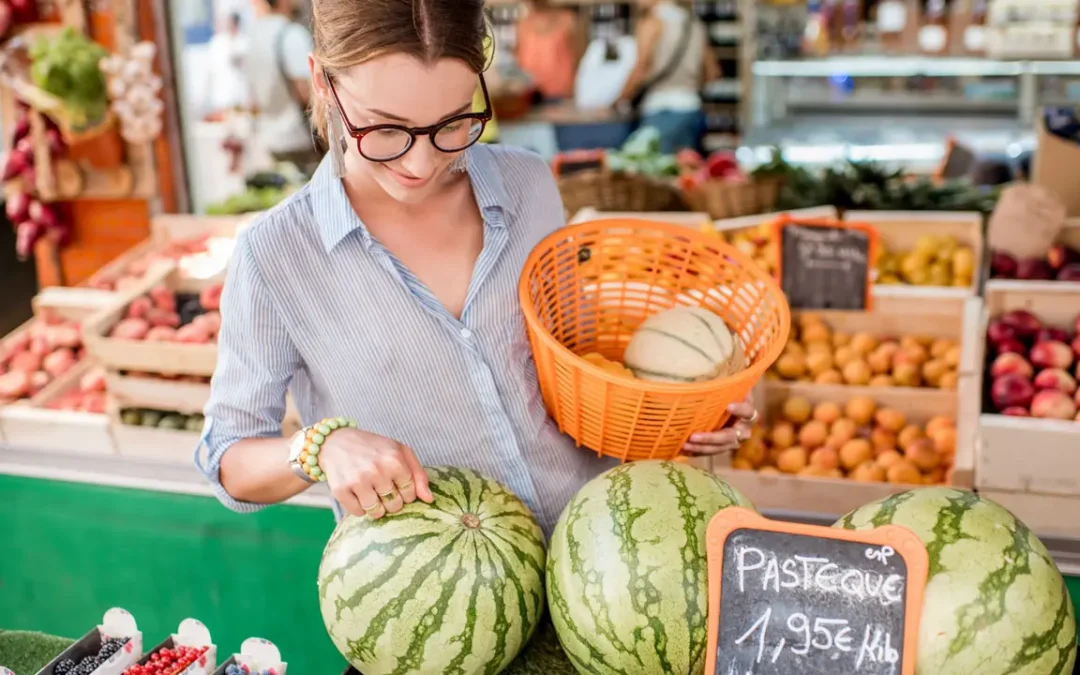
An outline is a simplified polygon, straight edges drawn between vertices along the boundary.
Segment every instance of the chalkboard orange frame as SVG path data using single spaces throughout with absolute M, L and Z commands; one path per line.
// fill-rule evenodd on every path
M 777 532 L 880 546 L 891 546 L 904 560 L 907 568 L 905 602 L 904 642 L 901 675 L 915 675 L 915 665 L 920 618 L 929 566 L 929 559 L 925 546 L 917 536 L 907 528 L 894 525 L 886 525 L 869 530 L 857 531 L 771 520 L 745 508 L 734 507 L 721 510 L 712 518 L 707 528 L 708 600 L 708 637 L 705 675 L 715 674 L 717 656 L 716 651 L 719 634 L 724 548 L 727 539 L 732 532 L 742 529 Z
M 874 268 L 878 258 L 879 245 L 879 236 L 876 228 L 871 223 L 851 222 L 825 218 L 798 219 L 783 213 L 773 224 L 773 233 L 776 244 L 775 275 L 777 282 L 782 284 L 783 244 L 783 228 L 789 225 L 840 229 L 857 230 L 865 233 L 868 239 L 868 251 L 866 292 L 863 311 L 873 311 L 873 276 Z

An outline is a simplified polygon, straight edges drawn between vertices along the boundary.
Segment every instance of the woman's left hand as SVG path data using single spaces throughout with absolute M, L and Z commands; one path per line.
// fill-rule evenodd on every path
M 693 434 L 684 446 L 684 452 L 691 455 L 706 456 L 715 455 L 735 451 L 745 441 L 750 437 L 750 430 L 758 418 L 758 412 L 748 398 L 745 402 L 730 404 L 729 409 L 732 415 L 727 424 L 723 429 L 711 432 L 702 432 Z

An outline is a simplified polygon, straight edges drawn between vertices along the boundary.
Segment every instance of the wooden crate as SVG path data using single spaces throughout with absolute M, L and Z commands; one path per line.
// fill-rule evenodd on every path
M 109 331 L 124 317 L 128 306 L 135 298 L 145 295 L 154 287 L 163 284 L 174 291 L 187 292 L 198 292 L 210 284 L 223 282 L 224 271 L 209 279 L 194 279 L 185 277 L 179 273 L 175 265 L 164 263 L 153 267 L 141 284 L 124 293 L 117 294 L 115 301 L 107 308 L 97 313 L 84 323 L 84 341 L 87 351 L 111 371 L 129 371 L 183 375 L 212 376 L 215 368 L 217 356 L 217 344 L 185 344 L 112 339 L 108 335 Z
M 725 234 L 738 232 L 774 222 L 784 215 L 797 219 L 839 219 L 839 214 L 835 207 L 829 206 L 821 206 L 766 214 L 762 214 L 715 220 L 713 224 L 717 231 Z
M 981 273 L 983 262 L 983 214 L 976 212 L 864 211 L 849 211 L 844 214 L 845 221 L 867 223 L 874 226 L 878 233 L 880 242 L 886 250 L 896 252 L 912 250 L 919 237 L 924 235 L 951 236 L 962 246 L 971 247 L 974 252 L 974 273 L 971 286 L 962 288 L 954 287 L 916 286 L 903 284 L 889 285 L 875 284 L 874 289 L 875 300 L 888 296 L 905 296 L 917 298 L 956 297 L 963 298 L 979 294 Z
M 116 446 L 110 430 L 109 417 L 103 414 L 47 409 L 49 404 L 79 385 L 81 378 L 90 370 L 99 366 L 88 359 L 84 359 L 66 373 L 52 382 L 30 400 L 23 403 L 0 408 L 0 424 L 6 444 L 15 451 L 39 451 L 96 455 L 110 455 L 116 453 Z
M 108 418 L 118 453 L 123 456 L 146 460 L 175 464 L 192 464 L 195 452 L 201 436 L 201 432 L 126 425 L 121 420 L 121 411 L 126 408 L 139 406 L 131 405 L 111 395 L 108 410 Z
M 978 493 L 1006 508 L 1039 536 L 1046 537 L 1080 538 L 1080 519 L 1076 518 L 1080 510 L 1080 495 L 1067 496 L 979 489 Z
M 1077 460 L 1077 447 L 1080 442 L 1080 422 L 1009 417 L 993 414 L 980 414 L 978 425 L 978 440 L 976 456 L 976 485 L 978 489 L 996 492 L 1031 493 L 1080 499 L 1080 464 Z M 985 357 L 985 333 L 990 319 L 1012 310 L 1021 309 L 1030 311 L 1047 325 L 1065 328 L 1072 331 L 1075 318 L 1080 312 L 1080 284 L 1049 281 L 1017 281 L 995 280 L 987 283 L 985 311 L 979 326 L 978 359 L 983 364 Z M 985 376 L 982 370 L 975 391 L 981 413 Z
M 896 388 L 871 388 L 771 382 L 755 390 L 755 403 L 767 423 L 777 416 L 784 401 L 794 395 L 804 396 L 814 404 L 830 400 L 842 404 L 852 398 L 864 395 L 873 398 L 879 405 L 897 409 L 905 413 L 912 422 L 923 424 L 936 416 L 947 416 L 957 421 L 957 445 L 954 469 L 951 476 L 951 485 L 963 488 L 970 487 L 973 439 L 963 437 L 974 427 L 962 425 L 958 418 L 962 411 L 958 396 L 953 392 Z M 861 483 L 846 479 L 827 479 L 785 475 L 761 474 L 755 471 L 732 469 L 730 456 L 714 458 L 712 470 L 738 489 L 760 509 L 787 511 L 809 511 L 836 517 L 875 500 L 910 489 L 913 485 L 881 483 Z
M 612 219 L 629 219 L 648 220 L 683 225 L 693 229 L 698 229 L 713 220 L 707 213 L 699 212 L 620 212 L 600 211 L 592 207 L 587 207 L 578 211 L 570 220 L 570 225 L 593 220 Z

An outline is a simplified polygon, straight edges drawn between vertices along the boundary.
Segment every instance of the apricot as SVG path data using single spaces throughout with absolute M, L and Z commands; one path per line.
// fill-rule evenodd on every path
M 870 437 L 870 441 L 874 448 L 879 451 L 894 450 L 898 447 L 895 433 L 881 427 L 875 427 L 872 431 Z
M 825 385 L 839 385 L 844 383 L 843 377 L 841 373 L 835 369 L 830 369 L 816 376 L 813 380 L 813 383 Z
M 867 355 L 877 347 L 879 343 L 877 338 L 867 333 L 861 332 L 853 335 L 850 344 L 853 350 L 862 355 Z
M 847 346 L 837 347 L 833 355 L 835 365 L 839 368 L 843 369 L 846 365 L 859 358 L 860 355 L 856 353 L 853 349 Z
M 960 346 L 953 346 L 943 355 L 942 359 L 950 368 L 954 369 L 958 368 L 961 360 L 962 351 Z
M 831 425 L 829 439 L 836 442 L 841 445 L 856 437 L 858 430 L 858 425 L 852 420 L 842 416 Z
M 752 463 L 747 460 L 737 457 L 732 460 L 731 464 L 731 468 L 738 470 L 746 470 L 751 471 L 755 468 Z
M 939 386 L 944 375 L 949 372 L 949 366 L 942 360 L 935 359 L 926 362 L 922 367 L 922 378 L 931 386 Z
M 941 462 L 940 456 L 934 448 L 933 441 L 927 438 L 920 438 L 904 449 L 904 456 L 908 460 L 921 471 L 929 471 L 938 467 Z
M 850 479 L 857 482 L 884 482 L 887 476 L 886 470 L 879 466 L 874 461 L 867 461 L 854 469 L 849 475 Z
M 785 419 L 795 424 L 802 424 L 809 420 L 812 412 L 812 406 L 809 400 L 804 397 L 798 396 L 793 396 L 784 401 L 782 408 L 782 414 Z
M 813 343 L 808 343 L 805 348 L 807 356 L 814 354 L 824 354 L 832 357 L 833 350 L 830 343 L 826 342 L 815 342 Z
M 944 374 L 939 381 L 938 386 L 940 389 L 948 391 L 953 391 L 957 390 L 958 386 L 959 375 L 955 371 L 951 371 Z
M 946 482 L 947 470 L 943 467 L 939 467 L 930 471 L 923 475 L 923 483 L 927 485 L 938 485 Z
M 806 312 L 798 315 L 798 322 L 801 329 L 804 329 L 808 326 L 814 324 L 823 324 L 824 322 L 823 318 L 818 314 L 811 312 Z
M 833 368 L 834 363 L 832 354 L 828 352 L 812 352 L 807 355 L 806 364 L 808 370 L 812 376 L 816 376 Z
M 826 425 L 820 421 L 812 420 L 802 427 L 798 434 L 798 441 L 801 446 L 807 449 L 814 449 L 823 445 L 828 435 L 828 430 Z
M 888 375 L 875 375 L 868 384 L 868 386 L 880 388 L 885 387 L 892 387 L 896 386 L 896 383 L 892 376 Z
M 831 447 L 822 447 L 814 450 L 809 456 L 809 465 L 814 466 L 828 470 L 836 469 L 840 466 L 839 454 L 837 450 Z
M 808 454 L 805 448 L 797 446 L 787 449 L 780 453 L 777 459 L 777 467 L 782 473 L 796 474 L 806 468 L 808 461 Z
M 767 466 L 760 469 L 758 473 L 762 475 L 781 475 L 779 469 L 774 466 Z
M 943 455 L 951 455 L 955 454 L 956 446 L 956 430 L 953 428 L 941 428 L 935 430 L 930 437 L 934 444 L 934 449 L 939 453 Z
M 902 363 L 910 363 L 920 367 L 929 360 L 929 355 L 926 349 L 918 345 L 909 345 L 907 346 L 902 346 L 900 350 L 894 355 L 893 359 L 894 367 Z
M 803 326 L 801 334 L 802 341 L 807 344 L 812 343 L 824 342 L 831 345 L 831 341 L 832 337 L 830 329 L 822 322 L 815 322 Z
M 911 387 L 918 387 L 922 381 L 920 367 L 916 364 L 904 362 L 894 365 L 892 372 L 892 379 L 898 386 Z
M 859 360 L 853 360 L 844 367 L 842 372 L 845 381 L 849 384 L 858 386 L 867 385 L 870 381 L 873 374 L 869 366 L 865 361 Z
M 835 348 L 840 348 L 849 345 L 851 341 L 851 335 L 843 332 L 835 332 L 832 337 L 832 343 Z
M 895 484 L 922 484 L 922 475 L 918 469 L 909 461 L 905 459 L 901 459 L 890 467 L 886 472 L 887 482 Z
M 924 437 L 923 430 L 916 425 L 909 424 L 902 429 L 897 435 L 897 441 L 900 448 L 905 449 L 914 442 L 919 439 Z
M 840 418 L 841 414 L 840 406 L 834 402 L 828 401 L 817 404 L 813 411 L 813 418 L 818 421 L 822 422 L 827 425 L 830 425 Z
M 887 340 L 882 342 L 875 350 L 887 355 L 890 360 L 899 352 L 900 348 L 899 343 L 893 340 Z
M 816 478 L 826 478 L 830 477 L 830 470 L 820 467 L 812 465 L 809 465 L 799 472 L 798 473 L 799 476 Z
M 877 408 L 876 403 L 868 397 L 854 397 L 847 402 L 845 406 L 845 415 L 860 426 L 869 424 L 873 418 Z
M 840 464 L 846 469 L 851 470 L 864 463 L 873 459 L 873 449 L 870 442 L 865 439 L 853 439 L 842 446 L 839 453 Z
M 785 379 L 795 379 L 803 375 L 806 370 L 806 359 L 802 354 L 794 353 L 789 353 L 781 356 L 777 361 L 776 368 L 778 373 Z
M 787 449 L 795 444 L 795 437 L 796 435 L 795 428 L 790 422 L 778 422 L 772 427 L 771 438 L 772 445 L 779 450 Z
M 792 354 L 805 355 L 805 349 L 802 344 L 794 340 L 789 340 L 785 346 L 783 353 L 786 354 Z
M 866 362 L 874 374 L 885 374 L 891 371 L 892 367 L 892 355 L 888 352 L 884 351 L 880 348 L 875 350 L 866 356 Z
M 901 412 L 897 410 L 889 408 L 881 408 L 875 415 L 875 420 L 878 425 L 894 433 L 899 433 L 906 425 L 906 416 Z
M 897 463 L 903 460 L 903 456 L 898 452 L 894 450 L 886 450 L 878 455 L 875 460 L 879 466 L 886 470 L 887 470 Z
M 944 416 L 937 416 L 930 419 L 925 426 L 926 435 L 933 437 L 936 431 L 940 429 L 950 429 L 955 428 L 955 424 L 952 419 Z
M 767 449 L 764 444 L 753 440 L 747 440 L 735 451 L 734 460 L 743 460 L 749 463 L 752 469 L 764 464 L 767 454 Z
M 942 359 L 955 345 L 954 341 L 942 338 L 934 339 L 929 348 L 929 352 L 932 359 Z

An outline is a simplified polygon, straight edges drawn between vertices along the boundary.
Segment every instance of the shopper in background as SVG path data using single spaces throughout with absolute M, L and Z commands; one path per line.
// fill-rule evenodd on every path
M 315 475 L 328 483 L 338 512 L 379 517 L 417 499 L 432 500 L 423 464 L 469 467 L 504 483 L 530 506 L 547 533 L 579 487 L 616 462 L 580 449 L 547 417 L 516 290 L 525 259 L 539 240 L 564 225 L 563 208 L 551 169 L 539 156 L 512 146 L 476 144 L 492 111 L 484 80 L 484 0 L 313 0 L 313 125 L 332 148 L 309 184 L 239 233 L 221 303 L 222 325 L 203 438 L 208 457 L 195 459 L 225 505 L 245 513 L 306 491 Z M 735 450 L 756 416 L 748 404 L 738 404 L 735 427 L 696 435 L 686 450 L 702 455 Z M 280 437 L 288 388 L 306 425 L 329 421 L 311 436 Z M 484 111 L 471 112 L 476 85 L 484 92 Z
M 620 101 L 631 106 L 640 116 L 641 125 L 655 127 L 661 134 L 663 152 L 673 152 L 685 148 L 698 148 L 704 124 L 700 91 L 703 85 L 720 77 L 719 65 L 709 44 L 706 27 L 690 9 L 671 0 L 637 0 L 643 14 L 636 23 L 637 61 L 624 87 Z
M 218 28 L 208 44 L 207 67 L 207 83 L 203 108 L 206 113 L 210 114 L 247 107 L 250 103 L 250 90 L 245 71 L 245 62 L 248 45 L 247 39 L 241 31 L 241 19 L 240 14 L 234 13 L 221 18 Z
M 517 59 L 520 69 L 529 75 L 542 101 L 558 101 L 573 98 L 577 64 L 584 50 L 582 30 L 576 12 L 571 8 L 551 6 L 551 0 L 531 0 L 525 4 L 525 13 L 517 25 Z
M 308 59 L 313 45 L 311 36 L 306 27 L 291 20 L 295 8 L 292 0 L 253 0 L 256 16 L 249 38 L 248 75 L 255 104 L 259 112 L 256 129 L 260 142 L 276 161 L 292 162 L 303 170 L 313 169 L 321 156 L 316 147 L 307 119 L 307 109 L 312 95 Z

